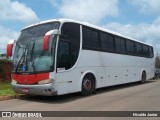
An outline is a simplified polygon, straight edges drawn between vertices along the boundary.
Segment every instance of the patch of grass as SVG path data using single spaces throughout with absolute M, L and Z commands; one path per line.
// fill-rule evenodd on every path
M 11 84 L 9 83 L 0 83 L 0 90 L 2 90 L 6 89 L 11 88 Z
M 11 85 L 10 83 L 0 83 L 0 96 L 5 96 L 12 95 L 16 95 L 16 93 L 12 90 Z

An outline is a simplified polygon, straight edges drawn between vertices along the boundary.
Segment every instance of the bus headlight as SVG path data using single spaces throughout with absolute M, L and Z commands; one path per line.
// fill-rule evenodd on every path
M 12 84 L 17 84 L 17 81 L 13 79 L 12 80 Z
M 51 79 L 45 79 L 47 80 L 42 80 L 37 83 L 39 84 L 48 84 L 53 82 L 55 80 Z

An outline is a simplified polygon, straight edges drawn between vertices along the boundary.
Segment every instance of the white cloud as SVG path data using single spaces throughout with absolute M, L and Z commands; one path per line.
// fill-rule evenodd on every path
M 103 27 L 117 32 L 135 39 L 148 43 L 154 46 L 155 50 L 155 52 L 159 52 L 160 53 L 160 26 L 159 22 L 160 24 L 160 17 L 159 17 L 151 24 L 149 24 L 143 23 L 135 25 L 129 24 L 123 24 L 115 22 L 104 25 Z
M 13 20 L 25 22 L 34 22 L 39 21 L 39 19 L 36 14 L 32 9 L 28 7 L 24 4 L 17 1 L 5 0 L 0 0 L 0 20 Z
M 160 15 L 155 21 L 154 19 L 154 24 L 156 25 L 160 25 Z
M 129 0 L 127 1 L 133 5 L 138 7 L 141 13 L 147 14 L 158 13 L 159 15 L 160 7 L 160 0 Z
M 1 32 L 0 39 L 0 53 L 6 53 L 6 48 L 7 44 L 9 41 L 9 40 L 13 39 L 17 39 L 18 35 L 19 37 L 19 32 L 13 31 L 8 28 L 4 28 L 3 26 L 0 26 L 0 34 Z
M 118 16 L 119 14 L 118 4 L 118 0 L 62 0 L 58 2 L 58 0 L 50 0 L 53 6 L 56 7 L 57 7 L 59 14 L 63 16 L 64 17 L 80 20 L 85 21 L 92 23 L 100 23 L 103 19 L 108 17 L 111 16 Z

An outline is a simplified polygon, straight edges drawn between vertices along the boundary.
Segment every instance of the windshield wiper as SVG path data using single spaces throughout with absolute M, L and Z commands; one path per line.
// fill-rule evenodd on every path
M 34 63 L 33 51 L 35 46 L 35 41 L 32 46 L 31 52 L 31 56 L 32 62 L 33 72 L 36 72 L 35 64 Z
M 17 65 L 16 68 L 15 72 L 17 73 L 19 72 L 17 72 L 20 64 L 24 62 L 23 61 L 25 58 L 25 54 L 28 47 L 28 46 L 27 44 L 26 48 L 25 48 L 23 53 L 20 59 L 19 60 Z

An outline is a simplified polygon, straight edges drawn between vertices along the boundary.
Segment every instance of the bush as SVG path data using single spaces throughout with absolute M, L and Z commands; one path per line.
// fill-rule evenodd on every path
M 4 60 L 0 60 L 0 79 L 4 80 L 2 81 L 11 80 L 11 73 L 12 65 L 12 61 L 11 60 L 3 59 Z

